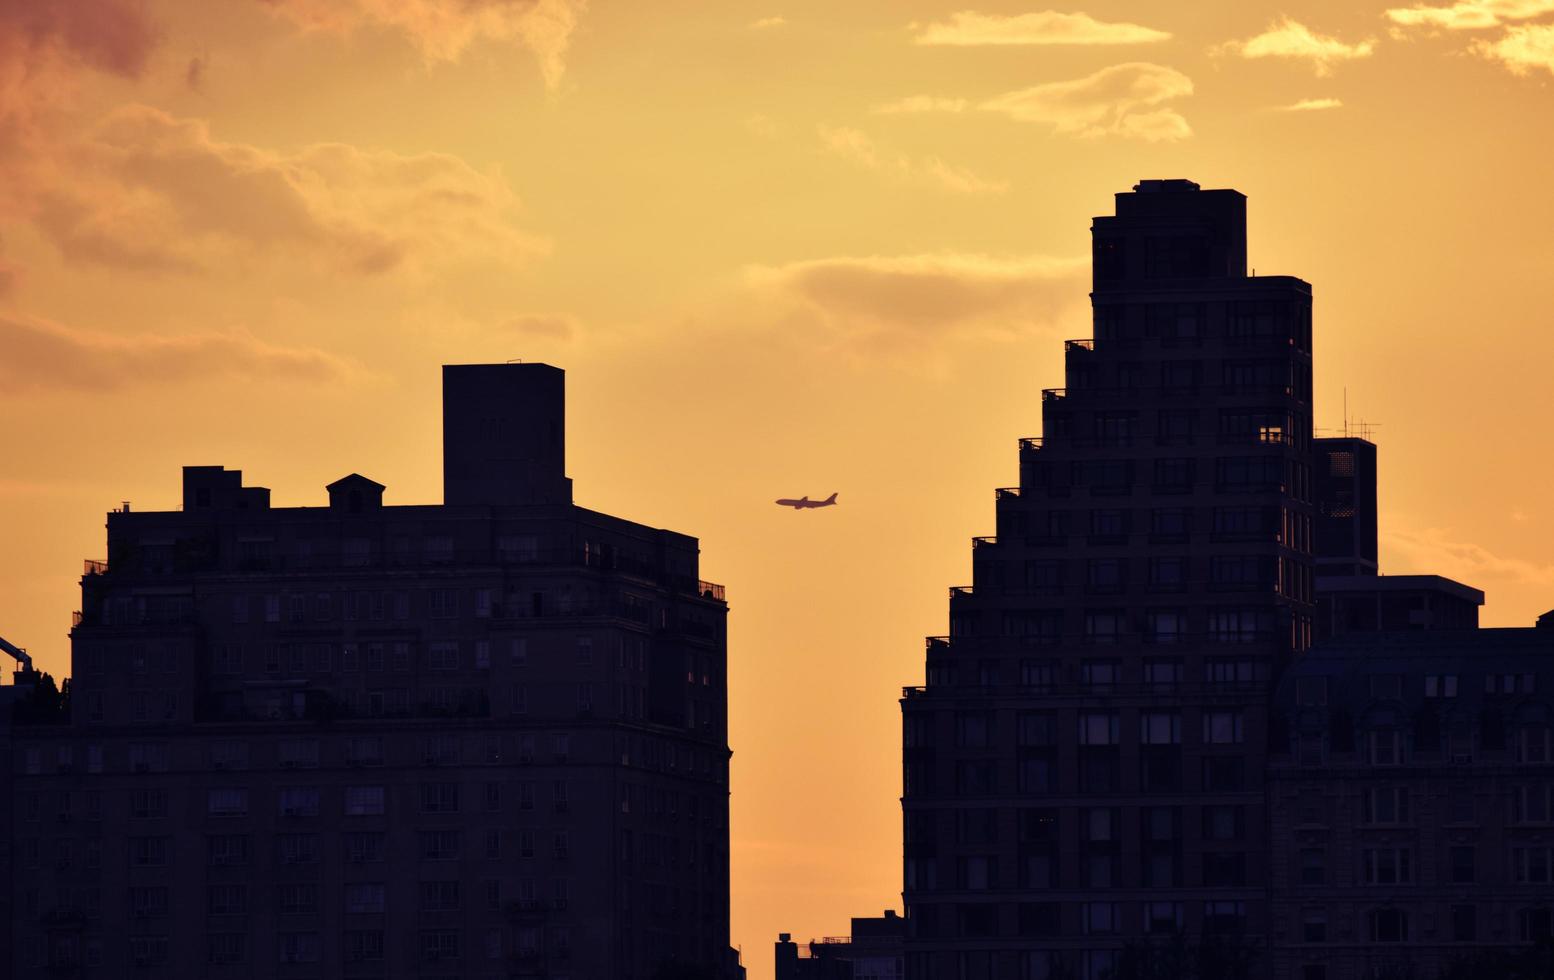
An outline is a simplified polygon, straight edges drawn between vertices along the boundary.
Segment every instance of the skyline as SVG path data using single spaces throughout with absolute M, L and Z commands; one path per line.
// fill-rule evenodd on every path
M 1061 338 L 1087 336 L 1085 228 L 1118 191 L 1145 177 L 1183 177 L 1249 194 L 1255 266 L 1315 283 L 1318 427 L 1341 428 L 1344 397 L 1381 446 L 1382 564 L 1395 572 L 1439 571 L 1487 591 L 1484 625 L 1527 625 L 1548 606 L 1550 531 L 1531 491 L 1554 478 L 1554 461 L 1528 450 L 1527 425 L 1548 403 L 1537 383 L 1554 341 L 1536 331 L 1554 201 L 1541 181 L 1550 72 L 1515 73 L 1483 52 L 1548 25 L 1549 11 L 1496 26 L 1449 29 L 1326 5 L 1301 13 L 1312 58 L 1262 57 L 1277 10 L 1223 5 L 1162 15 L 1126 4 L 1087 5 L 1086 19 L 1012 19 L 1036 6 L 982 4 L 981 19 L 956 16 L 957 5 L 724 4 L 714 15 L 535 5 L 576 19 L 443 21 L 430 35 L 362 0 L 355 32 L 299 31 L 296 18 L 322 6 L 100 4 L 123 15 L 99 35 L 0 4 L 0 48 L 36 71 L 0 82 L 4 169 L 0 368 L 7 406 L 0 633 L 61 675 L 81 558 L 100 558 L 101 514 L 128 498 L 137 510 L 171 507 L 182 464 L 239 466 L 285 505 L 322 505 L 323 485 L 354 469 L 387 485 L 391 503 L 439 502 L 436 365 L 522 357 L 568 368 L 574 391 L 570 471 L 580 504 L 697 534 L 707 576 L 730 586 L 734 935 L 758 978 L 777 931 L 820 934 L 899 900 L 896 690 L 921 681 L 921 637 L 945 633 L 944 586 L 970 580 L 966 538 L 992 532 L 991 487 L 1012 484 L 1014 440 L 1039 430 L 1039 390 L 1061 379 Z M 1047 98 L 1011 96 L 1128 66 L 1153 99 L 1135 114 L 1053 118 Z M 824 484 L 851 499 L 825 527 L 794 528 L 773 493 Z M 1136 34 L 1131 43 L 1005 44 L 1061 28 L 1069 39 Z M 822 722 L 796 742 L 776 739 L 796 702 Z M 829 814 L 787 802 L 798 785 L 836 800 Z M 1458 3 L 1457 23 L 1503 7 Z M 1415 360 L 1394 360 L 1406 335 Z

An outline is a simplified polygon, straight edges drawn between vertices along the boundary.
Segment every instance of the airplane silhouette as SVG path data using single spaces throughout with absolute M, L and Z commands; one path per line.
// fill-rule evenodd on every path
M 837 493 L 833 492 L 828 498 L 822 501 L 811 501 L 807 496 L 797 499 L 785 498 L 776 500 L 777 505 L 792 507 L 798 510 L 837 505 Z

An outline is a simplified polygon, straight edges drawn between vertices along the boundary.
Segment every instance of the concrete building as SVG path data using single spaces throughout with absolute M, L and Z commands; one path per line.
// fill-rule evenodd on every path
M 1274 850 L 1271 862 L 1273 980 L 1363 980 L 1385 976 L 1432 978 L 1454 961 L 1489 951 L 1510 951 L 1549 938 L 1554 907 L 1554 761 L 1549 738 L 1554 712 L 1554 618 L 1552 613 L 1535 628 L 1349 634 L 1324 642 L 1286 674 L 1276 696 L 1278 723 L 1268 775 L 1269 809 Z
M 905 971 L 902 947 L 906 922 L 893 910 L 886 910 L 881 917 L 853 918 L 851 935 L 838 937 L 827 937 L 804 944 L 795 943 L 789 933 L 780 934 L 775 949 L 775 980 L 902 980 Z
M 1074 977 L 1101 980 L 1115 970 L 1125 944 L 1178 932 L 1260 945 L 1268 932 L 1264 791 L 1269 695 L 1281 669 L 1310 643 L 1313 617 L 1311 289 L 1301 279 L 1247 276 L 1244 196 L 1172 179 L 1144 182 L 1116 198 L 1116 214 L 1094 220 L 1094 337 L 1066 344 L 1066 387 L 1043 392 L 1043 435 L 1020 444 L 1020 485 L 996 493 L 997 535 L 973 541 L 973 584 L 950 590 L 950 635 L 928 640 L 925 686 L 903 692 L 906 973 L 915 980 Z
M 327 506 L 272 508 L 267 489 L 245 486 L 240 472 L 207 466 L 185 468 L 181 510 L 108 514 L 107 560 L 87 562 L 73 644 L 73 717 L 65 724 L 16 731 L 10 808 L 19 863 L 8 879 L 18 933 L 38 938 L 6 951 L 17 977 L 231 977 L 728 978 L 743 975 L 730 948 L 724 590 L 699 578 L 697 540 L 575 506 L 565 472 L 563 372 L 536 364 L 444 367 L 445 505 L 387 506 L 382 485 L 353 473 L 327 486 Z

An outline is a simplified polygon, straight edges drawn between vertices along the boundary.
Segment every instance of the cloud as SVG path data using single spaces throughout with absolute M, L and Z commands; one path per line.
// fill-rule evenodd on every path
M 536 54 L 547 87 L 555 88 L 564 73 L 566 54 L 587 0 L 260 0 L 305 29 L 347 33 L 369 26 L 393 29 L 407 36 L 429 63 L 457 61 L 476 40 L 516 42 Z
M 937 253 L 899 256 L 832 257 L 771 266 L 750 266 L 744 271 L 747 284 L 761 297 L 817 325 L 845 346 L 872 350 L 928 347 L 951 335 L 980 334 L 1009 338 L 1055 322 L 1065 312 L 1086 302 L 1087 258 L 1063 259 L 1038 256 L 1003 258 L 964 253 Z
M 1554 0 L 1460 0 L 1448 6 L 1434 6 L 1422 5 L 1388 9 L 1385 14 L 1392 22 L 1407 27 L 1432 27 L 1450 30 L 1479 29 L 1497 26 L 1508 20 L 1523 20 L 1554 11 Z
M 53 0 L 0 0 L 0 150 L 31 133 L 41 112 L 65 99 L 74 87 L 76 72 L 83 67 L 128 78 L 142 75 L 160 38 L 144 0 L 93 0 L 89 2 L 57 2 Z
M 1070 81 L 1049 83 L 1005 94 L 981 104 L 978 109 L 1001 113 L 1015 120 L 1050 125 L 1056 133 L 1086 137 L 1117 135 L 1153 141 L 1181 140 L 1192 134 L 1186 120 L 1173 109 L 1160 106 L 1165 102 L 1192 94 L 1193 81 L 1175 69 L 1148 63 L 1127 63 L 1105 68 L 1088 76 Z
M 819 132 L 824 149 L 863 169 L 881 173 L 905 183 L 924 184 L 961 194 L 994 194 L 1006 192 L 1008 183 L 987 180 L 966 169 L 952 166 L 936 156 L 917 158 L 883 149 L 864 132 L 849 128 L 832 128 L 821 126 Z
M 875 107 L 873 111 L 880 114 L 896 114 L 942 112 L 956 113 L 964 111 L 968 106 L 968 100 L 920 95 L 901 99 Z
M 63 147 L 57 159 L 33 174 L 35 185 L 19 207 L 68 259 L 146 271 L 202 272 L 261 255 L 292 256 L 336 270 L 371 274 L 472 256 L 515 264 L 545 249 L 544 243 L 515 229 L 510 221 L 517 200 L 499 175 L 480 173 L 458 158 L 444 154 L 405 155 L 338 144 L 318 144 L 290 154 L 216 139 L 204 121 L 177 117 L 147 106 L 127 106 L 109 115 L 83 140 Z
M 1351 44 L 1332 37 L 1318 34 L 1287 16 L 1272 25 L 1263 33 L 1246 40 L 1229 42 L 1221 47 L 1248 59 L 1274 57 L 1309 61 L 1318 75 L 1328 75 L 1335 63 L 1369 57 L 1374 49 L 1374 41 L 1369 39 Z
M 1280 111 L 1295 112 L 1317 111 L 1342 107 L 1342 101 L 1337 98 L 1315 98 L 1301 100 L 1289 105 L 1278 107 Z
M 1554 74 L 1554 24 L 1509 27 L 1501 38 L 1495 41 L 1476 41 L 1472 46 L 1473 52 L 1484 58 L 1497 61 L 1516 75 L 1527 75 L 1539 68 Z
M 914 40 L 922 45 L 1088 45 L 1152 43 L 1170 39 L 1169 33 L 1130 23 L 1107 23 L 1098 21 L 1084 13 L 1035 12 L 1008 16 L 982 14 L 972 11 L 962 11 L 951 15 L 948 21 L 913 26 L 918 32 Z
M 575 337 L 579 331 L 579 325 L 575 317 L 562 314 L 524 314 L 513 318 L 505 323 L 505 329 L 534 338 L 569 341 Z
M 274 346 L 243 332 L 214 333 L 171 337 L 118 337 L 73 329 L 54 323 L 0 314 L 0 392 L 67 389 L 95 391 L 156 384 L 236 377 L 321 382 L 347 380 L 357 372 L 349 363 L 318 349 Z
M 786 18 L 779 16 L 770 16 L 756 20 L 749 25 L 751 29 L 758 30 L 764 30 L 782 26 L 787 23 Z
M 1420 530 L 1386 531 L 1382 537 L 1390 546 L 1407 555 L 1411 566 L 1460 579 L 1471 585 L 1487 580 L 1501 580 L 1529 586 L 1554 587 L 1554 565 L 1498 555 L 1479 545 L 1458 540 L 1450 529 L 1425 528 Z

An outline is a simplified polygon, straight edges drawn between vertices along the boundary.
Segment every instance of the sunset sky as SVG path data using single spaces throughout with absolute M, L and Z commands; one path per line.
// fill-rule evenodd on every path
M 845 934 L 848 917 L 900 906 L 899 687 L 922 682 L 922 636 L 947 633 L 946 587 L 970 582 L 970 537 L 993 532 L 993 488 L 1017 483 L 1017 438 L 1040 433 L 1040 388 L 1062 385 L 1062 339 L 1088 336 L 1088 222 L 1139 179 L 1183 177 L 1248 194 L 1252 266 L 1314 284 L 1318 427 L 1342 428 L 1344 400 L 1380 444 L 1383 570 L 1448 574 L 1486 591 L 1485 625 L 1526 625 L 1554 604 L 1554 394 L 1554 0 L 1474 0 L 1408 8 L 1333 2 L 1089 3 L 1082 9 L 971 0 L 592 0 L 0 0 L 0 633 L 62 675 L 82 558 L 104 558 L 104 513 L 126 499 L 137 509 L 175 508 L 183 464 L 238 466 L 282 506 L 324 504 L 324 485 L 354 470 L 387 485 L 387 503 L 441 501 L 440 363 L 539 359 L 568 370 L 570 470 L 579 504 L 700 537 L 703 577 L 728 584 L 734 935 L 755 980 L 769 978 L 775 933 Z M 841 507 L 801 514 L 773 506 L 773 497 L 837 493 Z

